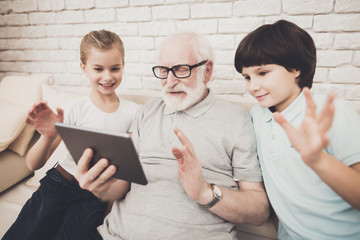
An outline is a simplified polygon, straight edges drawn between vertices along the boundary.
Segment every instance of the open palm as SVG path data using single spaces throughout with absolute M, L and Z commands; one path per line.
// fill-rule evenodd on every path
M 180 149 L 176 147 L 172 147 L 172 152 L 174 156 L 178 162 L 178 171 L 179 179 L 184 190 L 190 198 L 196 201 L 201 198 L 202 194 L 207 190 L 208 185 L 202 175 L 202 168 L 201 163 L 198 159 L 196 155 L 192 145 L 188 138 L 184 134 L 184 133 L 177 128 L 174 129 L 176 135 L 182 144 L 182 148 Z
M 33 106 L 33 108 L 29 111 L 28 116 L 26 119 L 26 122 L 31 125 L 34 126 L 37 131 L 42 135 L 48 137 L 53 137 L 57 135 L 56 128 L 55 130 L 54 124 L 57 122 L 63 122 L 63 111 L 61 108 L 57 108 L 57 114 L 53 112 L 47 104 L 46 102 L 41 101 Z
M 274 113 L 274 119 L 280 124 L 287 134 L 292 145 L 300 154 L 304 162 L 308 165 L 315 163 L 319 158 L 324 148 L 328 146 L 329 142 L 329 138 L 327 133 L 331 126 L 334 116 L 334 106 L 333 102 L 334 98 L 334 94 L 329 94 L 328 98 L 321 112 L 317 113 L 316 110 L 316 106 L 308 88 L 303 89 L 307 105 L 305 117 L 301 125 L 297 128 L 293 126 L 278 112 Z

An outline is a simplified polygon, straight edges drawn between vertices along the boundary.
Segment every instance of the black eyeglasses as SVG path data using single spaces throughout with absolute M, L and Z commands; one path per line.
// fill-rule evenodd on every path
M 166 79 L 168 76 L 169 71 L 171 71 L 176 78 L 186 78 L 191 76 L 191 71 L 192 69 L 200 66 L 206 63 L 209 60 L 205 60 L 201 62 L 194 65 L 188 65 L 184 64 L 180 65 L 176 65 L 171 68 L 170 68 L 163 66 L 154 66 L 152 69 L 153 72 L 155 76 L 156 77 L 160 79 Z

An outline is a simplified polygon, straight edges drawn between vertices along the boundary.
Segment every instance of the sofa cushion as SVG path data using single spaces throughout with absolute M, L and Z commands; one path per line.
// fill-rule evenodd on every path
M 5 113 L 0 119 L 0 152 L 7 148 L 9 144 L 15 140 L 15 139 L 21 132 L 25 126 L 25 119 L 27 115 L 27 109 L 22 106 L 9 102 L 0 99 L 0 112 Z
M 26 150 L 28 145 L 29 145 L 30 141 L 32 138 L 35 130 L 33 126 L 30 125 L 26 125 L 23 129 L 19 135 L 7 148 L 14 152 L 19 154 L 20 156 L 24 156 Z
M 26 125 L 25 120 L 28 112 L 32 105 L 41 99 L 42 95 L 41 88 L 43 82 L 47 80 L 49 76 L 5 76 L 0 82 L 0 112 L 5 113 L 4 117 L 0 118 L 0 127 L 2 131 L 0 133 L 0 151 L 6 149 L 21 133 L 20 139 L 11 146 L 11 149 L 21 155 L 23 155 L 34 133 L 35 129 L 27 126 L 25 133 L 21 134 L 24 129 Z

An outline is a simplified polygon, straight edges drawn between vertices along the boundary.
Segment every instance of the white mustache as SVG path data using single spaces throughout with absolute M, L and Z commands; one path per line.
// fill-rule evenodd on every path
M 162 91 L 168 93 L 171 92 L 187 92 L 188 90 L 188 88 L 182 85 L 178 85 L 180 84 L 177 85 L 173 87 L 169 87 L 165 86 L 162 90 L 164 90 Z

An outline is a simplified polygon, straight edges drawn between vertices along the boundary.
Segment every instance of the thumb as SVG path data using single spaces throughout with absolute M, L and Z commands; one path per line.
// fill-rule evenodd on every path
M 183 154 L 182 153 L 180 149 L 176 147 L 173 147 L 172 150 L 172 152 L 174 156 L 178 162 L 178 164 L 182 165 L 184 162 Z
M 172 152 L 174 156 L 177 160 L 184 157 L 183 156 L 183 155 L 181 151 L 177 147 L 173 147 L 172 150 Z
M 91 148 L 86 148 L 79 160 L 77 164 L 77 168 L 76 172 L 82 174 L 86 173 L 89 169 L 91 159 L 93 155 L 93 152 Z
M 57 110 L 57 117 L 59 122 L 63 122 L 64 118 L 64 110 L 63 109 L 58 107 Z

